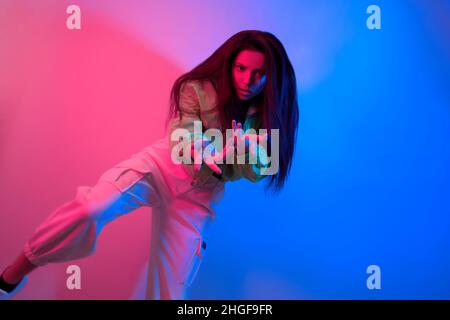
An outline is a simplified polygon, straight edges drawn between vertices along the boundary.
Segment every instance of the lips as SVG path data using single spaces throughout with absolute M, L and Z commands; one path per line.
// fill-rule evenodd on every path
M 239 89 L 240 92 L 246 95 L 250 95 L 251 93 L 251 92 L 247 90 Z

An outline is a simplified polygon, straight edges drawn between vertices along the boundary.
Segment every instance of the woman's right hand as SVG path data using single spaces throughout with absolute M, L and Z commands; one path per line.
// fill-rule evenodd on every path
M 214 147 L 214 145 L 209 143 L 211 142 L 204 138 L 203 139 L 191 144 L 191 156 L 194 161 L 194 172 L 200 171 L 203 163 L 205 163 L 211 170 L 220 175 L 222 171 L 218 165 L 218 164 L 223 163 L 224 155 L 225 154 L 224 149 L 222 152 L 218 152 Z M 204 153 L 203 151 L 207 146 L 211 152 Z M 196 153 L 195 150 L 197 148 L 202 151 Z M 199 144 L 200 144 L 201 142 L 201 148 Z

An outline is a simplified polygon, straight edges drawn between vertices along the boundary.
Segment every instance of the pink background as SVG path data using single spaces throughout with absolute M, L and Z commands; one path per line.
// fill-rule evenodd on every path
M 269 5 L 258 1 L 220 3 L 209 1 L 71 1 L 47 0 L 43 1 L 2 1 L 0 13 L 0 166 L 2 205 L 0 231 L 0 268 L 4 268 L 17 254 L 33 231 L 53 209 L 74 197 L 77 186 L 94 184 L 103 171 L 164 135 L 163 126 L 167 110 L 169 93 L 172 83 L 177 77 L 202 61 L 230 36 L 243 29 L 264 27 L 270 24 L 277 26 L 282 13 Z M 145 207 L 111 224 L 102 231 L 95 256 L 72 263 L 79 265 L 82 271 L 82 291 L 69 290 L 65 287 L 66 269 L 71 263 L 51 265 L 34 272 L 26 290 L 17 295 L 17 299 L 86 299 L 101 298 L 110 299 L 143 298 L 143 289 L 139 285 L 149 248 L 151 215 Z M 76 3 L 81 9 L 81 30 L 67 30 L 66 25 L 66 7 Z M 288 33 L 293 28 L 279 25 L 278 37 Z M 300 54 L 292 50 L 292 56 Z

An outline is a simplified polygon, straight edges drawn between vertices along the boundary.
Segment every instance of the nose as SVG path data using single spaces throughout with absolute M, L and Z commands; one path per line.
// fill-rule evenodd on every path
M 243 85 L 244 85 L 246 89 L 248 89 L 252 83 L 253 79 L 252 78 L 252 74 L 250 73 L 248 73 L 244 75 L 243 80 Z

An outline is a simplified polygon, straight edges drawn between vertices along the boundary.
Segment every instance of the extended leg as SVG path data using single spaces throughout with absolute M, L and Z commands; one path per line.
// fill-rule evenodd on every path
M 86 257 L 94 252 L 97 238 L 103 226 L 107 223 L 122 215 L 132 211 L 142 206 L 157 205 L 158 199 L 157 193 L 152 183 L 151 174 L 145 174 L 137 171 L 124 168 L 113 168 L 105 172 L 94 187 L 82 186 L 78 188 L 76 197 L 71 201 L 59 207 L 39 226 L 25 245 L 24 250 L 6 270 L 3 274 L 3 279 L 7 282 L 13 284 L 18 282 L 26 275 L 37 267 L 53 262 L 63 262 Z

